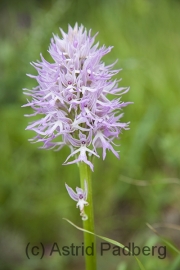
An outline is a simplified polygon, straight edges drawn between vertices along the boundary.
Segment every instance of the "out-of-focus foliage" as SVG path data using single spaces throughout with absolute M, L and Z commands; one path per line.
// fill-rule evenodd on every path
M 26 141 L 35 134 L 25 131 L 29 119 L 23 117 L 31 111 L 21 107 L 26 101 L 21 88 L 29 88 L 36 85 L 35 81 L 25 76 L 26 72 L 36 74 L 29 62 L 40 59 L 39 55 L 41 51 L 45 58 L 52 62 L 47 52 L 52 33 L 59 34 L 59 26 L 66 31 L 68 23 L 73 25 L 77 22 L 92 30 L 94 34 L 99 30 L 98 40 L 107 46 L 113 45 L 114 49 L 105 59 L 106 63 L 112 63 L 118 58 L 117 68 L 124 68 L 120 74 L 123 79 L 121 86 L 131 86 L 130 92 L 121 98 L 125 101 L 132 100 L 134 104 L 124 109 L 124 121 L 131 121 L 131 129 L 122 134 L 120 143 L 121 159 L 117 160 L 110 152 L 105 161 L 96 159 L 93 177 L 93 185 L 96 227 L 96 233 L 113 238 L 123 243 L 134 242 L 140 246 L 164 245 L 145 224 L 166 223 L 180 224 L 180 182 L 179 178 L 180 168 L 180 78 L 179 74 L 180 56 L 180 1 L 176 0 L 110 0 L 96 0 L 22 1 L 0 1 L 0 117 L 1 121 L 0 164 L 0 269 L 26 270 L 31 269 L 83 269 L 83 257 L 48 255 L 42 260 L 36 258 L 28 260 L 25 254 L 25 248 L 28 242 L 35 243 L 43 242 L 48 251 L 56 241 L 60 247 L 71 244 L 82 245 L 83 235 L 64 221 L 62 217 L 68 218 L 81 227 L 81 221 L 74 202 L 70 200 L 64 186 L 65 181 L 72 187 L 80 185 L 77 165 L 61 166 L 70 151 L 65 148 L 60 152 L 37 150 L 37 146 Z M 161 269 L 174 270 L 179 269 L 180 260 L 172 250 L 168 249 L 166 259 L 159 259 L 157 253 L 153 256 L 139 256 L 147 269 Z M 109 252 L 106 257 L 101 257 L 99 251 L 98 262 L 100 269 L 136 270 L 137 266 L 133 257 L 115 257 Z M 158 228 L 159 233 L 165 236 L 180 249 L 180 238 L 178 230 Z M 144 180 L 138 183 L 133 179 Z

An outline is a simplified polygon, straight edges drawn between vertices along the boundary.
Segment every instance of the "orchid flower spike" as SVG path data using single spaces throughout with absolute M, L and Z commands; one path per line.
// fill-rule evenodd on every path
M 65 183 L 66 188 L 70 197 L 75 201 L 77 201 L 76 207 L 78 208 L 79 206 L 80 212 L 81 217 L 82 215 L 82 220 L 87 220 L 88 218 L 84 211 L 84 206 L 85 206 L 89 205 L 87 201 L 88 190 L 87 186 L 87 182 L 85 179 L 84 184 L 85 190 L 83 191 L 84 190 L 78 187 L 76 187 L 76 191 L 75 193 L 71 187 L 70 187 Z
M 61 150 L 64 146 L 68 146 L 71 152 L 63 164 L 67 165 L 82 162 L 86 163 L 93 172 L 93 166 L 91 156 L 95 156 L 99 158 L 102 151 L 102 158 L 105 159 L 107 150 L 109 150 L 119 159 L 118 151 L 114 147 L 114 139 L 118 138 L 122 131 L 129 129 L 129 122 L 122 122 L 123 113 L 122 112 L 123 108 L 132 102 L 121 102 L 121 96 L 130 90 L 128 87 L 118 87 L 119 80 L 113 78 L 121 69 L 113 69 L 114 63 L 107 66 L 101 59 L 112 50 L 113 46 L 105 47 L 106 46 L 99 47 L 99 43 L 95 43 L 95 38 L 97 34 L 92 36 L 91 30 L 89 31 L 82 25 L 80 26 L 76 23 L 74 27 L 69 26 L 67 34 L 60 28 L 62 38 L 54 34 L 48 51 L 52 59 L 51 63 L 44 59 L 42 55 L 40 61 L 31 63 L 36 70 L 38 74 L 34 75 L 26 74 L 37 81 L 37 85 L 32 89 L 24 89 L 24 94 L 27 95 L 27 103 L 22 107 L 32 107 L 33 113 L 25 116 L 39 116 L 31 122 L 30 122 L 26 129 L 32 130 L 37 134 L 30 140 L 32 143 L 39 142 L 43 144 L 40 148 L 48 149 Z M 103 150 L 97 154 L 99 148 Z

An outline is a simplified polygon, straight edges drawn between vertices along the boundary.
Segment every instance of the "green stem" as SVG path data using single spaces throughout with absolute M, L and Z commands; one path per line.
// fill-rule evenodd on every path
M 84 162 L 80 162 L 79 165 L 80 177 L 81 187 L 84 191 L 84 180 L 88 181 L 87 182 L 88 189 L 88 193 L 87 202 L 90 204 L 87 206 L 85 206 L 85 213 L 88 217 L 88 219 L 84 221 L 83 222 L 83 228 L 94 233 L 94 223 L 93 204 L 92 191 L 91 172 L 90 167 L 85 163 Z M 86 270 L 96 270 L 96 249 L 95 236 L 91 234 L 84 232 L 84 242 L 85 250 L 89 246 L 93 247 L 93 252 L 92 256 L 89 255 L 85 252 L 85 256 Z

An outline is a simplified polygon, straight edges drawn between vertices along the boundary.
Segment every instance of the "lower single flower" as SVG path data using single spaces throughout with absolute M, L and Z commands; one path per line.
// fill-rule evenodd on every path
M 84 181 L 84 185 L 85 189 L 84 190 L 78 187 L 76 187 L 76 191 L 75 193 L 71 187 L 70 187 L 65 183 L 66 188 L 70 197 L 75 201 L 77 201 L 76 207 L 78 208 L 79 206 L 80 212 L 81 217 L 82 215 L 82 220 L 87 220 L 88 218 L 89 217 L 85 214 L 84 207 L 84 206 L 88 206 L 90 204 L 87 201 L 88 189 L 87 185 L 87 181 L 85 179 Z

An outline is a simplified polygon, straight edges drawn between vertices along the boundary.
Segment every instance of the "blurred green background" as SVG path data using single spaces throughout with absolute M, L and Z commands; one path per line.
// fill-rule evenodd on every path
M 167 224 L 180 225 L 180 146 L 179 141 L 180 121 L 180 1 L 176 0 L 92 0 L 26 1 L 0 0 L 0 118 L 1 122 L 0 159 L 0 270 L 15 270 L 84 269 L 84 257 L 62 256 L 57 255 L 47 256 L 42 260 L 36 258 L 28 260 L 25 254 L 25 248 L 28 242 L 36 244 L 42 242 L 48 251 L 56 241 L 60 247 L 71 244 L 82 245 L 83 234 L 62 220 L 63 216 L 81 227 L 79 211 L 75 209 L 75 203 L 69 198 L 64 186 L 65 182 L 74 188 L 80 184 L 77 165 L 61 166 L 70 151 L 66 148 L 59 152 L 39 150 L 36 144 L 30 144 L 27 140 L 33 136 L 33 132 L 25 131 L 29 119 L 23 116 L 32 110 L 20 107 L 26 102 L 26 98 L 22 93 L 22 88 L 29 88 L 35 86 L 36 82 L 25 75 L 27 73 L 36 74 L 29 62 L 39 60 L 41 52 L 47 60 L 52 61 L 47 51 L 53 33 L 60 35 L 59 26 L 66 32 L 68 24 L 73 26 L 76 22 L 81 23 L 94 34 L 99 31 L 96 41 L 100 41 L 100 45 L 114 45 L 112 52 L 103 59 L 109 64 L 119 59 L 115 67 L 124 69 L 119 75 L 123 80 L 120 85 L 132 87 L 130 92 L 123 96 L 123 101 L 133 101 L 134 105 L 124 108 L 124 121 L 131 121 L 130 130 L 122 133 L 120 143 L 120 160 L 116 159 L 112 153 L 108 153 L 106 160 L 96 159 L 93 180 L 94 206 L 96 227 L 96 233 L 112 238 L 124 244 L 132 242 L 140 246 L 164 245 L 161 239 L 146 226 L 146 221 L 153 226 L 174 245 L 180 249 L 180 229 L 167 228 Z M 167 257 L 159 260 L 158 255 L 139 257 L 146 269 L 155 270 L 159 269 L 172 270 L 180 269 L 180 257 L 171 249 L 167 248 Z M 109 252 L 106 257 L 101 256 L 98 248 L 98 267 L 105 270 L 135 270 L 139 269 L 133 257 L 115 257 Z M 98 247 L 102 241 L 97 240 Z

